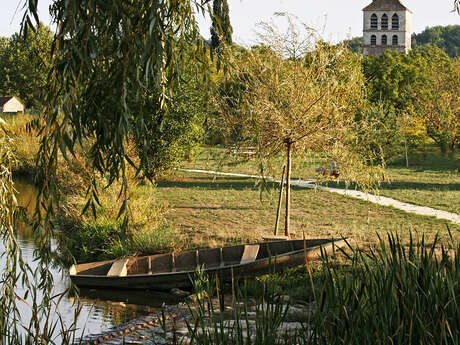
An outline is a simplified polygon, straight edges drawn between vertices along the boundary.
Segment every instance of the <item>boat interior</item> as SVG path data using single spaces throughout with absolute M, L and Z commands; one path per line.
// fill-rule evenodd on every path
M 206 269 L 213 268 L 217 268 L 241 264 L 245 264 L 259 260 L 275 257 L 304 249 L 304 240 L 289 240 L 287 241 L 280 241 L 266 242 L 254 244 L 246 244 L 220 248 L 202 249 L 187 251 L 180 253 L 157 254 L 149 256 L 124 258 L 114 261 L 107 261 L 83 264 L 72 266 L 70 270 L 70 275 L 86 275 L 109 276 L 120 277 L 130 275 L 139 275 L 193 271 L 200 266 Z M 321 239 L 319 240 L 305 240 L 306 248 L 314 247 L 331 241 L 330 239 Z

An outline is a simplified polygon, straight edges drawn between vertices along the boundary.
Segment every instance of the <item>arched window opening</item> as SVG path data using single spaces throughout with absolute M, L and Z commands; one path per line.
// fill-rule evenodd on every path
M 378 18 L 376 14 L 372 14 L 370 19 L 371 29 L 378 29 Z
M 397 35 L 393 35 L 392 40 L 392 44 L 393 46 L 397 46 L 398 44 L 398 37 Z
M 381 18 L 381 29 L 384 30 L 388 30 L 388 16 L 385 14 L 383 14 Z
M 377 42 L 377 40 L 376 35 L 372 35 L 371 38 L 371 46 L 375 46 Z
M 383 35 L 381 39 L 381 42 L 383 46 L 386 46 L 387 44 L 387 36 L 385 35 Z
M 392 30 L 399 30 L 399 16 L 396 14 L 395 13 L 392 17 Z

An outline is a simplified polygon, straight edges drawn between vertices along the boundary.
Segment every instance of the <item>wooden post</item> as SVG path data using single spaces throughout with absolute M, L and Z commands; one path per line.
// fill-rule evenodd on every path
M 286 166 L 287 166 L 286 179 L 286 199 L 285 220 L 285 236 L 289 237 L 290 233 L 289 231 L 290 219 L 290 185 L 291 163 L 291 149 L 292 141 L 289 137 L 285 142 L 287 146 L 287 158 L 286 156 L 287 161 Z
M 285 181 L 285 173 L 286 167 L 284 164 L 283 168 L 282 175 L 280 183 L 280 190 L 278 204 L 276 218 L 276 220 L 274 234 L 276 237 L 278 233 L 279 221 L 280 216 L 281 212 L 281 206 L 283 194 L 284 187 Z

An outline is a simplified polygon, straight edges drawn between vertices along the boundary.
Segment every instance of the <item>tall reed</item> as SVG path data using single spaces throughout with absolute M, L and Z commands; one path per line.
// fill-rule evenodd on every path
M 313 293 L 307 300 L 314 302 L 311 312 L 301 318 L 302 327 L 296 333 L 284 334 L 281 325 L 287 321 L 289 306 L 283 305 L 282 300 L 276 297 L 280 287 L 265 284 L 257 299 L 256 318 L 247 310 L 250 300 L 244 289 L 232 288 L 233 299 L 231 315 L 223 316 L 222 297 L 217 283 L 201 279 L 197 286 L 201 292 L 193 310 L 194 322 L 189 325 L 192 344 L 311 344 L 319 345 L 352 344 L 460 344 L 460 309 L 458 301 L 460 296 L 460 260 L 458 254 L 460 246 L 449 231 L 451 242 L 449 248 L 440 245 L 437 238 L 431 243 L 426 243 L 424 237 L 416 241 L 411 235 L 409 246 L 403 245 L 398 235 L 388 234 L 386 240 L 381 239 L 376 247 L 369 249 L 355 249 L 351 247 L 343 253 L 347 256 L 347 264 L 341 265 L 327 255 L 323 255 L 320 273 L 310 277 L 308 272 L 303 286 Z M 235 320 L 231 329 L 224 327 L 225 322 L 230 319 Z M 248 321 L 251 317 L 255 320 L 252 324 Z M 214 294 L 218 301 L 210 299 Z M 216 313 L 216 304 L 220 307 Z
M 387 241 L 381 240 L 376 248 L 368 250 L 352 250 L 351 265 L 346 271 L 336 267 L 328 256 L 324 257 L 326 271 L 316 300 L 317 308 L 312 321 L 315 327 L 315 344 L 460 344 L 460 308 L 458 302 L 460 294 L 460 263 L 458 253 L 460 246 L 451 235 L 451 249 L 440 246 L 437 238 L 430 244 L 426 243 L 424 237 L 415 243 L 411 235 L 409 247 L 404 246 L 397 235 L 388 234 Z

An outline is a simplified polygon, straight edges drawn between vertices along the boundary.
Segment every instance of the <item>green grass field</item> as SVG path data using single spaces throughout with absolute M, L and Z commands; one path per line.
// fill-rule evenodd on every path
M 460 157 L 460 153 L 452 153 L 446 156 L 440 155 L 436 150 L 424 153 L 412 153 L 409 158 L 410 164 L 409 168 L 405 168 L 405 162 L 398 160 L 390 163 L 385 171 L 385 177 L 386 181 L 379 184 L 377 193 L 399 200 L 423 206 L 427 206 L 460 214 L 460 175 L 457 171 L 457 157 Z M 260 169 L 256 159 L 249 159 L 243 156 L 226 154 L 226 150 L 219 148 L 204 148 L 200 154 L 194 162 L 185 162 L 182 168 L 193 169 L 204 169 L 252 174 L 260 174 Z M 314 169 L 326 163 L 320 157 L 312 155 L 294 159 L 292 178 L 313 179 L 318 177 Z M 281 176 L 282 163 L 281 157 L 273 161 L 272 171 L 266 173 L 276 176 Z M 327 182 L 330 187 L 346 187 L 342 182 L 338 184 L 334 181 Z
M 447 156 L 442 156 L 435 153 L 415 154 L 411 157 L 410 168 L 406 168 L 402 163 L 397 161 L 389 166 L 388 170 L 391 183 L 381 184 L 380 194 L 403 201 L 409 202 L 420 205 L 427 206 L 460 214 L 460 173 L 456 172 L 457 164 L 456 157 L 460 157 L 459 155 L 452 154 Z
M 178 172 L 175 176 L 159 181 L 156 190 L 156 197 L 166 204 L 168 211 L 165 217 L 174 224 L 187 247 L 228 244 L 234 242 L 259 240 L 264 236 L 272 234 L 274 229 L 278 192 L 278 185 L 269 185 L 269 190 L 261 194 L 260 190 L 253 179 L 229 177 L 217 177 L 195 173 Z M 447 239 L 447 223 L 434 218 L 409 214 L 392 208 L 384 207 L 332 193 L 307 189 L 293 188 L 291 224 L 293 235 L 301 239 L 303 231 L 308 238 L 345 236 L 363 245 L 373 243 L 377 238 L 377 234 L 383 235 L 389 231 L 400 232 L 404 241 L 408 240 L 409 232 L 432 238 L 439 232 L 442 238 Z M 454 233 L 460 231 L 460 226 L 449 225 Z

